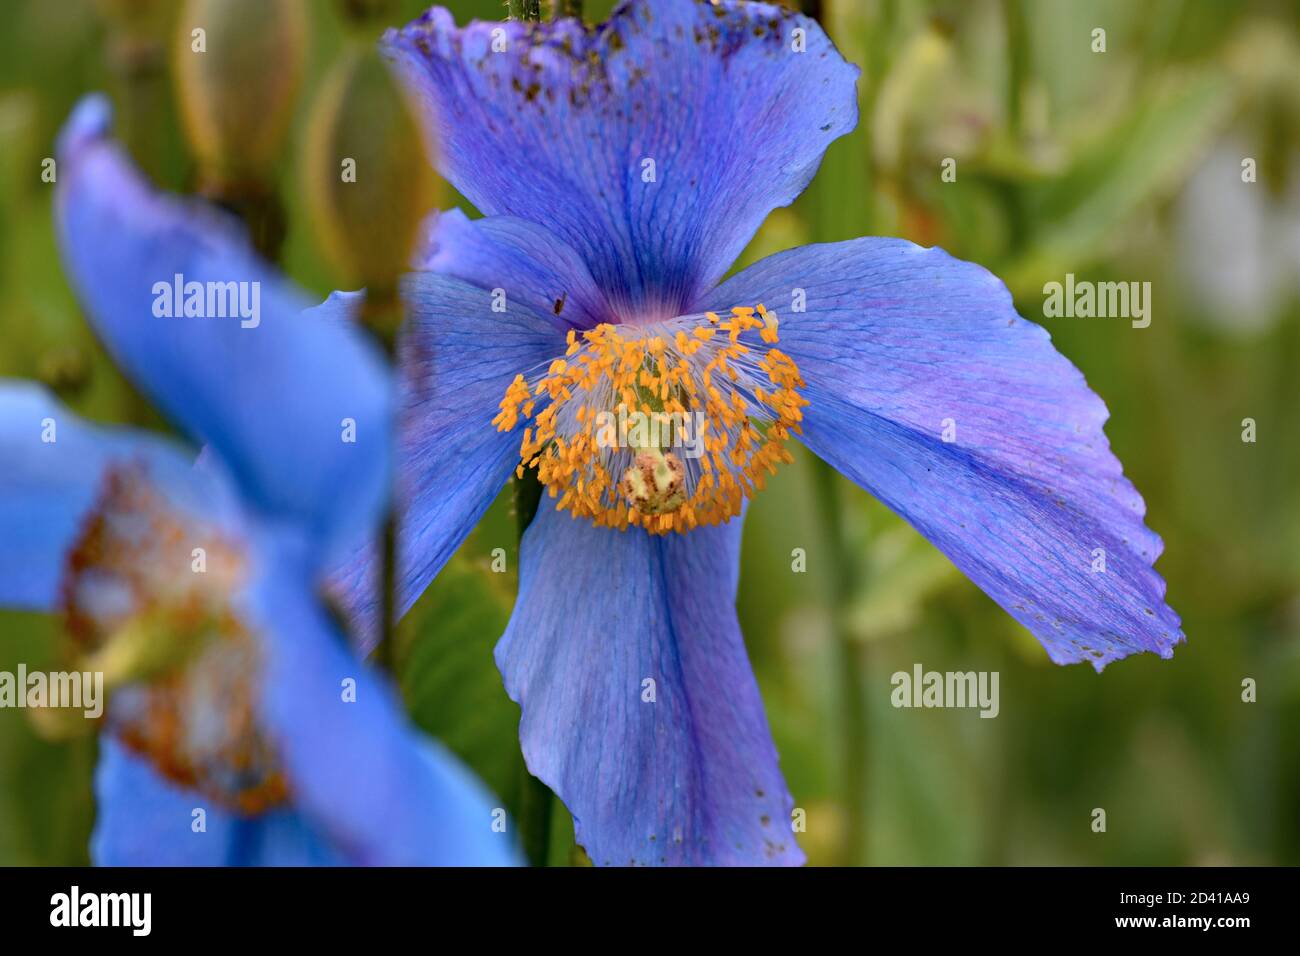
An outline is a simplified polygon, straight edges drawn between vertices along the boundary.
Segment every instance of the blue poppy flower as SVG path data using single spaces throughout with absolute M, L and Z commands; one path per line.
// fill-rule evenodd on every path
M 238 229 L 208 206 L 156 193 L 108 138 L 108 106 L 96 97 L 80 104 L 59 140 L 57 219 L 66 268 L 96 329 L 122 367 L 174 422 L 206 448 L 197 461 L 178 444 L 136 430 L 97 427 L 78 419 L 35 385 L 0 384 L 0 604 L 62 612 L 80 665 L 119 683 L 110 698 L 95 785 L 99 811 L 91 855 L 100 864 L 505 864 L 516 858 L 508 837 L 497 832 L 487 795 L 452 756 L 409 724 L 391 687 L 358 659 L 317 596 L 330 555 L 348 553 L 374 532 L 388 500 L 393 405 L 391 373 L 365 335 L 342 317 L 337 296 L 316 308 L 253 253 Z M 214 297 L 244 295 L 257 309 L 214 308 Z
M 534 467 L 549 493 L 522 542 L 519 600 L 495 654 L 509 695 L 522 706 L 520 737 L 529 769 L 558 793 L 574 816 L 577 838 L 597 864 L 800 863 L 804 858 L 791 833 L 791 806 L 734 610 L 743 506 L 798 433 L 807 447 L 899 513 L 1041 641 L 1052 661 L 1105 663 L 1142 650 L 1168 657 L 1183 635 L 1152 564 L 1162 548 L 1101 429 L 1108 411 L 1041 328 L 1017 316 L 1006 288 L 983 268 L 901 240 L 872 238 L 787 250 L 718 283 L 772 208 L 791 203 L 810 181 L 827 146 L 856 125 L 855 68 L 844 61 L 815 21 L 763 3 L 639 0 L 622 4 L 605 25 L 473 23 L 460 29 L 441 8 L 386 36 L 383 44 L 432 119 L 441 171 L 486 217 L 445 214 L 432 226 L 421 272 L 409 278 L 402 455 L 404 604 L 409 605 L 458 546 L 514 470 Z M 693 458 L 646 434 L 601 440 L 617 413 L 676 414 L 667 436 L 704 416 L 705 454 Z M 363 569 L 343 575 L 361 604 Z M 1106 573 L 1092 573 L 1092 554 L 1105 549 Z

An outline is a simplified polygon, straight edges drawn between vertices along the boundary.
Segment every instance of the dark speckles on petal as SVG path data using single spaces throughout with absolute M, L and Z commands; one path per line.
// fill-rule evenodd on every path
M 830 141 L 850 130 L 856 121 L 855 68 L 842 61 L 817 23 L 760 3 L 632 0 L 618 5 L 607 24 L 585 26 L 571 18 L 537 24 L 481 22 L 459 27 L 445 10 L 435 11 L 413 26 L 387 33 L 383 45 L 430 113 L 441 171 L 484 215 L 511 215 L 545 225 L 584 259 L 616 314 L 644 319 L 679 314 L 727 271 L 771 209 L 789 204 L 804 190 Z M 808 28 L 808 56 L 789 56 L 785 40 L 792 22 Z M 659 180 L 642 184 L 640 162 L 655 159 Z

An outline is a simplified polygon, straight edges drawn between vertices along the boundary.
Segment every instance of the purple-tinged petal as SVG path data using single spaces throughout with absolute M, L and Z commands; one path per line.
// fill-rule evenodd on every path
M 196 468 L 192 457 L 179 446 L 143 431 L 98 427 L 81 420 L 37 384 L 0 380 L 0 605 L 51 611 L 57 602 L 68 553 L 103 488 L 106 471 L 114 467 L 143 467 L 151 483 L 174 503 L 211 514 L 214 520 L 234 523 L 236 509 L 228 489 L 212 468 Z
M 97 817 L 91 840 L 91 858 L 99 866 L 316 866 L 341 864 L 347 862 L 317 835 L 303 819 L 290 808 L 282 808 L 260 816 L 242 817 L 223 811 L 198 794 L 185 790 L 157 775 L 150 764 L 110 736 L 103 737 L 95 781 Z
M 568 517 L 545 499 L 522 544 L 520 594 L 509 626 L 495 653 L 509 696 L 522 706 L 520 738 L 529 769 L 556 792 L 574 815 L 577 838 L 596 864 L 798 864 L 804 860 L 791 828 L 792 800 L 784 782 L 735 613 L 740 522 L 655 538 L 638 529 L 620 533 Z
M 131 378 L 183 429 L 216 449 L 252 505 L 282 522 L 297 522 L 324 541 L 324 551 L 347 545 L 372 526 L 387 497 L 393 405 L 391 377 L 365 334 L 344 321 L 334 300 L 310 311 L 302 294 L 256 255 L 228 216 L 211 206 L 155 192 L 108 136 L 108 109 L 101 99 L 91 97 L 78 107 L 60 139 L 57 219 L 65 267 L 97 331 Z M 176 282 L 180 281 L 182 314 L 191 288 L 203 291 L 192 303 L 208 317 L 176 315 Z
M 501 305 L 508 310 L 513 306 L 551 319 L 559 330 L 592 328 L 603 322 L 618 321 L 579 254 L 541 225 L 508 216 L 492 216 L 472 221 L 457 209 L 434 215 L 426 228 L 425 248 L 415 264 L 417 269 L 455 277 L 486 291 L 490 296 L 500 289 Z
M 636 0 L 621 6 L 604 26 L 586 27 L 573 19 L 541 24 L 475 22 L 458 29 L 449 13 L 439 8 L 384 38 L 386 47 L 431 115 L 442 172 L 486 215 L 505 214 L 543 224 L 582 255 L 613 307 L 627 320 L 670 318 L 722 276 L 771 210 L 790 203 L 810 181 L 827 146 L 856 125 L 855 69 L 843 60 L 815 21 L 770 4 L 679 0 Z
M 902 240 L 871 238 L 793 250 L 770 257 L 730 279 L 697 306 L 713 309 L 760 302 L 780 313 L 780 349 L 795 359 L 807 384 L 803 439 L 808 447 L 891 507 L 944 552 L 952 562 L 1039 639 L 1055 663 L 1090 661 L 1099 669 L 1110 661 L 1144 650 L 1168 657 L 1183 637 L 1178 616 L 1164 603 L 1165 583 L 1152 566 L 1161 551 L 1161 540 L 1143 524 L 1145 506 L 1110 449 L 1102 428 L 1109 412 L 1075 367 L 1053 348 L 1046 330 L 1019 317 L 1003 284 L 981 267 Z M 806 297 L 806 312 L 785 311 L 798 295 Z
M 265 653 L 261 709 L 265 728 L 276 744 L 296 809 L 355 865 L 513 865 L 517 860 L 511 834 L 494 830 L 494 805 L 482 787 L 452 755 L 408 723 L 394 690 L 349 651 L 345 640 L 302 584 L 301 555 L 275 554 L 249 600 L 258 621 Z
M 410 607 L 476 524 L 517 466 L 522 424 L 512 432 L 499 433 L 492 421 L 508 386 L 518 374 L 537 375 L 566 349 L 564 334 L 547 317 L 508 300 L 506 312 L 493 313 L 491 290 L 430 272 L 407 276 L 402 293 L 408 312 L 401 345 L 402 405 L 398 486 L 401 581 L 400 611 Z M 374 548 L 364 548 L 333 575 L 333 583 L 364 636 L 372 631 L 375 608 Z M 475 252 L 478 262 L 485 262 L 484 247 Z

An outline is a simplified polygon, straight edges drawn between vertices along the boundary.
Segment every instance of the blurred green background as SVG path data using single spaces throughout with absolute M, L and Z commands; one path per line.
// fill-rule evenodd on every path
M 1052 666 L 1039 645 L 898 518 L 802 453 L 749 510 L 738 609 L 791 791 L 809 820 L 801 841 L 813 864 L 1294 864 L 1300 861 L 1300 174 L 1300 10 L 1294 2 L 995 0 L 825 0 L 808 4 L 847 58 L 861 66 L 859 129 L 833 145 L 809 192 L 770 217 L 741 264 L 791 245 L 871 234 L 900 235 L 982 263 L 1009 283 L 1022 315 L 1043 324 L 1110 407 L 1109 440 L 1148 503 L 1148 522 L 1166 541 L 1159 567 L 1189 638 L 1170 662 L 1143 655 L 1106 669 Z M 4 0 L 0 33 L 0 375 L 44 379 L 90 417 L 166 428 L 112 367 L 86 326 L 61 272 L 41 163 L 70 108 L 84 92 L 103 89 L 128 106 L 130 147 L 164 187 L 191 190 L 196 173 L 178 118 L 168 54 L 181 4 L 161 0 Z M 489 654 L 513 600 L 516 539 L 507 492 L 404 624 L 400 677 L 414 717 L 462 754 L 515 812 L 521 793 L 515 707 L 506 699 Z M 93 813 L 94 739 L 48 740 L 23 711 L 0 711 L 0 864 L 84 863 Z M 299 282 L 323 294 L 334 286 L 303 210 L 299 153 L 309 104 L 344 41 L 340 3 L 312 0 L 308 68 L 276 175 L 289 220 L 282 264 Z M 919 662 L 928 670 L 999 671 L 1002 713 L 990 721 L 969 710 L 893 710 L 889 675 Z M 1136 330 L 1124 319 L 1043 318 L 1043 283 L 1076 279 L 1151 281 L 1152 325 Z M 58 619 L 0 611 L 0 669 L 54 667 L 61 657 Z M 157 7 L 157 18 L 128 44 L 123 38 L 124 10 Z M 449 2 L 458 17 L 504 18 L 503 3 Z M 552 862 L 571 861 L 571 828 L 557 813 Z M 385 22 L 409 21 L 425 4 L 393 1 Z M 509 574 L 490 573 L 491 551 L 507 550 Z M 808 573 L 791 573 L 791 549 L 806 549 Z M 587 0 L 587 20 L 601 19 L 612 4 Z M 1106 809 L 1107 833 L 1092 832 L 1092 809 Z M 1258 182 L 1241 181 L 1244 157 L 1257 161 Z M 1258 701 L 1242 702 L 1242 679 L 1258 682 Z M 1242 442 L 1242 419 L 1257 422 L 1258 441 Z M 956 159 L 956 182 L 941 181 L 943 159 Z M 1092 52 L 1096 27 L 1106 30 L 1106 52 Z

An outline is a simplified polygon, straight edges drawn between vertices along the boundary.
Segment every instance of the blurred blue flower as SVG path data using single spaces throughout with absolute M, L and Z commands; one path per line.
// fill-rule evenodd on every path
M 456 23 L 438 8 L 383 42 L 431 117 L 442 172 L 487 218 L 445 214 L 433 224 L 420 272 L 408 280 L 401 450 L 403 606 L 409 606 L 459 545 L 517 466 L 536 467 L 549 493 L 522 542 L 520 595 L 496 655 L 509 695 L 522 705 L 521 742 L 529 769 L 558 793 L 574 816 L 577 838 L 597 864 L 800 863 L 804 858 L 791 833 L 791 806 L 734 610 L 743 503 L 786 452 L 788 432 L 906 519 L 1043 643 L 1052 661 L 1105 663 L 1142 650 L 1168 657 L 1183 635 L 1152 564 L 1162 548 L 1101 429 L 1108 411 L 1041 328 L 1018 317 L 1006 288 L 983 268 L 901 240 L 872 238 L 787 250 L 718 283 L 771 209 L 791 203 L 811 180 L 828 145 L 856 125 L 855 68 L 844 61 L 814 21 L 764 3 L 639 0 L 621 5 L 606 24 Z M 652 439 L 599 440 L 611 412 L 703 414 L 707 453 L 693 458 Z M 369 598 L 371 566 L 361 559 L 339 577 L 359 607 Z
M 0 604 L 63 612 L 79 662 L 124 683 L 111 694 L 96 781 L 98 812 L 91 854 L 99 864 L 506 864 L 515 859 L 508 837 L 495 831 L 488 796 L 455 759 L 409 724 L 388 682 L 361 663 L 316 595 L 326 563 L 373 533 L 389 498 L 392 375 L 362 332 L 340 317 L 337 298 L 308 310 L 299 292 L 254 255 L 235 225 L 210 207 L 154 192 L 108 136 L 109 112 L 104 100 L 92 97 L 78 107 L 59 140 L 57 222 L 67 271 L 99 334 L 122 367 L 173 421 L 206 447 L 198 462 L 179 445 L 133 429 L 97 427 L 79 420 L 35 385 L 0 384 Z M 257 322 L 215 302 L 243 285 Z M 180 312 L 167 318 L 164 285 L 184 292 Z

